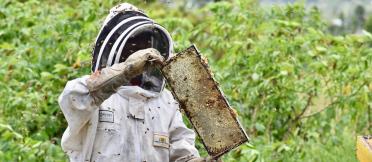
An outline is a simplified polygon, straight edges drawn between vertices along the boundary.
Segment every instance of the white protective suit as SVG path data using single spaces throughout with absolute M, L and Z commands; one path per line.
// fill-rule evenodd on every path
M 137 86 L 123 86 L 118 89 L 116 93 L 103 102 L 100 106 L 94 104 L 93 99 L 90 95 L 86 83 L 87 76 L 68 82 L 63 92 L 59 98 L 59 103 L 62 110 L 68 123 L 68 127 L 64 133 L 62 139 L 62 148 L 68 155 L 71 162 L 94 161 L 99 162 L 114 162 L 118 161 L 133 162 L 141 162 L 145 161 L 150 162 L 185 161 L 199 156 L 197 150 L 194 146 L 195 135 L 193 131 L 187 128 L 183 122 L 178 103 L 174 100 L 172 95 L 169 91 L 165 89 L 159 93 L 145 90 Z
M 62 139 L 62 148 L 69 157 L 71 162 L 95 161 L 98 162 L 114 162 L 118 161 L 127 162 L 152 162 L 187 161 L 199 157 L 198 152 L 194 145 L 195 133 L 191 130 L 187 128 L 183 122 L 178 103 L 174 100 L 172 95 L 168 90 L 164 89 L 164 80 L 151 79 L 148 75 L 144 75 L 143 80 L 152 82 L 153 87 L 142 88 L 138 86 L 122 86 L 116 89 L 111 96 L 103 100 L 102 104 L 96 104 L 95 99 L 96 96 L 92 94 L 87 83 L 88 76 L 69 81 L 59 98 L 59 103 L 61 108 L 68 123 L 68 127 L 64 133 Z M 112 66 L 106 57 L 121 53 L 114 50 L 118 49 L 106 50 L 99 49 L 110 49 L 112 44 L 120 41 L 118 36 L 126 33 L 125 22 L 123 28 L 119 30 L 120 22 L 144 20 L 147 20 L 141 24 L 152 24 L 152 26 L 157 26 L 138 12 L 127 12 L 133 15 L 133 18 L 121 19 L 120 16 L 125 17 L 126 11 L 138 11 L 138 9 L 129 4 L 122 4 L 112 8 L 109 15 L 106 19 L 103 27 L 96 43 L 95 51 L 99 51 L 103 54 L 95 53 L 100 56 L 101 61 L 93 61 L 93 71 L 105 66 L 107 60 L 107 66 Z M 110 39 L 106 46 L 100 44 L 103 40 L 107 40 L 111 37 L 115 36 L 119 39 Z M 169 48 L 172 48 L 171 43 L 168 43 Z M 166 50 L 166 54 L 171 52 L 171 50 Z M 151 91 L 152 89 L 158 90 L 157 92 Z M 109 34 L 112 30 L 114 34 Z M 113 28 L 109 30 L 105 29 Z

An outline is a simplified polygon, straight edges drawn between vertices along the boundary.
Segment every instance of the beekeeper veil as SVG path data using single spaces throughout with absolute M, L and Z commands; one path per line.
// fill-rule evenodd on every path
M 172 40 L 167 30 L 155 22 L 133 5 L 127 3 L 123 3 L 112 8 L 103 25 L 96 39 L 95 45 L 93 50 L 92 69 L 93 72 L 120 62 L 124 62 L 130 55 L 139 50 L 149 48 L 156 48 L 166 60 L 169 59 L 173 49 Z M 159 92 L 163 89 L 165 82 L 163 77 L 158 69 L 153 66 L 149 66 L 144 72 L 144 73 L 131 80 L 130 85 L 137 85 L 147 90 Z

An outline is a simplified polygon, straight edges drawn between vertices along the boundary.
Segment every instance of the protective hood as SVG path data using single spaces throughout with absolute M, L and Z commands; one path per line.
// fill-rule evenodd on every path
M 158 24 L 156 23 L 136 7 L 127 3 L 123 3 L 112 8 L 109 14 L 106 18 L 102 27 L 96 39 L 95 45 L 92 53 L 93 57 L 92 62 L 92 73 L 103 68 L 111 66 L 114 64 L 124 62 L 130 55 L 139 50 L 149 48 L 156 48 L 166 60 L 169 59 L 173 51 L 173 43 L 168 31 Z M 164 79 L 159 70 L 153 67 L 149 66 L 143 74 L 134 78 L 129 85 L 138 85 L 144 89 L 159 92 L 164 88 L 165 83 Z

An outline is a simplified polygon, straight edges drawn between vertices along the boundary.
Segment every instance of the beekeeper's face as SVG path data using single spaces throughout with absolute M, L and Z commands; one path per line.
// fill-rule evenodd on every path
M 172 40 L 168 32 L 163 28 L 133 6 L 129 5 L 124 5 L 122 6 L 114 7 L 110 12 L 106 19 L 103 27 L 98 35 L 93 53 L 92 68 L 92 72 L 102 69 L 102 68 L 111 66 L 118 63 L 123 62 L 132 54 L 139 50 L 150 48 L 156 48 L 167 61 L 173 49 Z M 132 80 L 130 84 L 140 86 L 145 89 L 155 91 L 160 91 L 164 86 L 164 79 L 157 68 L 149 66 L 144 73 Z

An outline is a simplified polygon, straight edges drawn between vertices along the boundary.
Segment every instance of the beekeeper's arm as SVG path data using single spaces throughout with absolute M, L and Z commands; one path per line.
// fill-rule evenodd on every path
M 183 121 L 182 116 L 179 110 L 177 110 L 170 126 L 170 161 L 181 162 L 221 162 L 223 161 L 213 159 L 212 157 L 200 157 L 198 151 L 195 147 L 195 132 L 187 128 Z
M 182 116 L 179 110 L 176 110 L 176 111 L 170 126 L 170 161 L 183 162 L 191 160 L 199 157 L 198 151 L 195 147 L 194 143 L 195 139 L 195 133 L 191 130 L 187 128 L 182 119 Z
M 204 157 L 200 157 L 199 153 L 195 146 L 195 132 L 192 130 L 186 127 L 185 123 L 183 121 L 182 115 L 180 111 L 179 110 L 179 104 L 174 104 L 173 107 L 176 110 L 172 120 L 169 128 L 170 136 L 170 161 L 181 162 L 222 162 L 222 160 L 218 159 L 216 159 L 210 156 Z M 172 103 L 176 103 L 171 93 L 168 91 L 169 92 L 167 96 Z
M 65 133 L 69 134 L 69 137 L 76 137 L 72 139 L 81 139 L 77 136 L 82 136 L 85 127 L 91 117 L 91 115 L 98 106 L 115 92 L 117 88 L 129 82 L 134 77 L 142 73 L 147 63 L 151 62 L 158 63 L 162 63 L 164 59 L 157 50 L 151 48 L 147 49 L 141 50 L 130 55 L 126 61 L 103 69 L 95 73 L 88 77 L 79 78 L 68 82 L 63 92 L 59 97 L 59 104 L 66 119 L 68 124 L 68 128 Z M 62 139 L 62 147 L 70 147 L 66 150 L 81 150 L 81 141 L 72 141 L 68 139 Z

